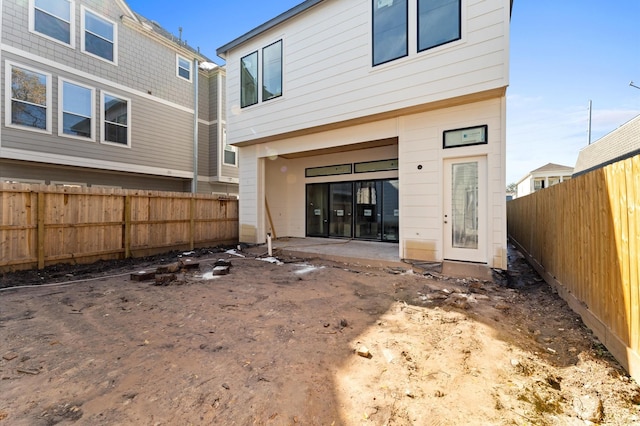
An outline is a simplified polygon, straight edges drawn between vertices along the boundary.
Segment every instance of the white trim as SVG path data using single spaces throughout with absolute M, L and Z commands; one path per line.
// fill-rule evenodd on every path
M 7 127 L 34 132 L 48 134 L 52 134 L 52 111 L 53 107 L 52 102 L 52 75 L 34 68 L 7 60 L 5 62 L 5 126 Z M 39 74 L 44 75 L 46 79 L 46 103 L 45 107 L 46 111 L 46 128 L 44 129 L 33 128 L 33 127 L 14 124 L 12 122 L 12 104 L 11 87 L 12 67 L 22 68 L 29 71 Z
M 193 62 L 190 60 L 179 54 L 176 54 L 176 76 L 181 79 L 189 82 L 193 82 Z M 189 66 L 188 70 L 189 72 L 189 78 L 187 79 L 182 76 L 181 76 L 179 72 L 181 68 L 186 69 L 186 68 L 180 66 L 180 59 L 181 59 L 186 62 Z
M 48 35 L 40 32 L 35 29 L 35 0 L 29 0 L 28 21 L 29 19 L 28 26 L 29 32 L 59 44 L 68 48 L 75 49 L 75 0 L 63 0 L 69 4 L 70 12 L 70 42 L 66 43 Z M 61 18 L 55 17 L 57 18 L 62 20 Z
M 132 122 L 131 117 L 131 100 L 122 96 L 103 91 L 100 91 L 100 143 L 119 147 L 124 148 L 131 148 L 131 142 L 132 144 L 131 135 Z M 105 102 L 105 96 L 113 97 L 123 101 L 127 101 L 127 145 L 111 141 L 105 140 L 105 115 L 106 109 L 104 104 Z
M 95 132 L 96 125 L 95 102 L 95 88 L 81 84 L 71 80 L 62 77 L 58 77 L 58 136 L 68 138 L 84 141 L 89 141 L 96 142 Z M 64 83 L 68 83 L 80 87 L 90 90 L 91 94 L 91 118 L 90 138 L 74 135 L 64 133 L 64 110 L 63 106 L 64 100 Z
M 171 169 L 117 162 L 95 159 L 83 158 L 65 155 L 55 154 L 25 150 L 13 148 L 4 148 L 0 147 L 0 158 L 60 165 L 90 168 L 94 169 L 155 175 L 159 176 L 191 179 L 194 174 L 190 171 Z
M 88 55 L 113 65 L 118 65 L 118 28 L 117 23 L 90 9 L 81 4 L 81 51 Z M 113 45 L 113 60 L 107 59 L 93 53 L 89 52 L 85 49 L 85 37 L 86 31 L 85 18 L 87 12 L 88 12 L 102 20 L 113 25 L 113 40 L 111 41 Z
M 0 183 L 10 183 L 31 184 L 40 184 L 44 185 L 46 180 L 30 179 L 17 178 L 5 177 L 0 177 Z
M 222 138 L 221 143 L 222 147 L 223 165 L 231 167 L 238 167 L 238 152 L 237 147 L 228 143 L 226 126 L 222 126 Z M 225 162 L 224 155 L 226 151 L 233 152 L 234 154 L 234 163 L 229 163 Z M 222 176 L 222 173 L 219 174 Z M 226 148 L 229 147 L 229 149 Z
M 3 44 L 0 48 L 5 52 L 8 52 L 39 63 L 50 66 L 71 74 L 94 81 L 94 82 L 109 86 L 112 88 L 138 96 L 188 113 L 193 114 L 195 110 L 183 106 L 148 94 L 148 93 L 136 90 L 120 84 L 74 68 L 64 65 L 16 48 L 15 47 Z
M 50 185 L 60 186 L 65 187 L 80 187 L 84 188 L 89 187 L 87 183 L 78 182 L 66 181 L 50 181 Z

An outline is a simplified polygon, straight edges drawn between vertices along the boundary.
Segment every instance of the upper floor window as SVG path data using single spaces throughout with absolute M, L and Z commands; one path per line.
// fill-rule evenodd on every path
M 5 121 L 9 126 L 13 126 L 50 133 L 51 129 L 51 75 L 25 67 L 16 65 L 6 61 L 6 72 L 11 77 L 7 79 L 8 86 L 5 90 L 6 96 Z
M 177 76 L 187 80 L 191 82 L 191 71 L 192 65 L 191 61 L 182 57 L 177 56 Z
M 460 0 L 418 0 L 418 51 L 429 49 L 461 38 L 461 9 Z
M 420 52 L 457 40 L 461 39 L 461 0 L 412 0 L 416 2 L 409 4 L 408 0 L 372 0 L 372 24 L 373 66 L 379 65 L 409 55 L 409 30 L 417 40 L 417 47 L 411 47 L 412 51 L 415 49 Z M 411 16 L 417 13 L 417 21 L 415 26 L 409 23 L 409 7 L 417 7 L 416 12 L 411 12 Z
M 280 40 L 264 48 L 262 52 L 263 77 L 262 92 L 262 101 L 273 99 L 282 95 L 282 41 Z
M 408 9 L 407 0 L 373 0 L 373 65 L 377 65 L 397 59 L 408 55 Z
M 127 99 L 101 92 L 102 116 L 102 142 L 118 144 L 126 146 L 130 146 L 130 118 L 131 114 L 130 109 L 130 101 Z
M 63 79 L 59 79 L 59 100 L 59 134 L 64 135 L 94 140 L 94 106 L 95 90 Z
M 69 0 L 30 0 L 29 19 L 30 30 L 58 42 L 66 44 L 72 47 L 75 45 L 74 40 L 74 2 Z
M 258 53 L 257 51 L 241 58 L 241 107 L 246 107 L 258 103 Z
M 259 51 L 255 51 L 241 58 L 240 65 L 241 107 L 246 107 L 282 96 L 283 90 L 283 52 L 282 39 L 265 47 Z M 262 90 L 257 89 L 262 86 Z
M 111 62 L 117 63 L 117 28 L 115 23 L 83 7 L 82 22 L 82 51 Z

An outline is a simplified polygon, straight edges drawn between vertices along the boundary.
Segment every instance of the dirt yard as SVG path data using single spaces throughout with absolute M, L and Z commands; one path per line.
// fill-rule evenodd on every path
M 13 273 L 0 278 L 0 287 L 31 284 L 40 286 L 0 290 L 0 425 L 254 425 L 621 425 L 640 424 L 640 390 L 563 301 L 513 251 L 509 277 L 497 277 L 494 282 L 448 278 L 435 273 L 424 275 L 405 270 L 365 268 L 317 260 L 283 259 L 278 263 L 226 253 L 200 251 L 195 258 L 201 268 L 178 275 L 178 280 L 162 286 L 130 280 L 130 273 L 177 260 L 172 258 L 101 268 L 101 273 L 57 270 L 57 274 Z M 230 275 L 212 275 L 217 259 L 231 259 Z M 63 286 L 52 281 L 67 280 Z

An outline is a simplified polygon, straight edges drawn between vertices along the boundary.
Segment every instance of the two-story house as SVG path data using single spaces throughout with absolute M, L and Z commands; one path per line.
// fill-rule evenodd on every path
M 235 148 L 225 143 L 226 124 L 224 107 L 225 70 L 153 22 L 133 12 L 123 0 L 3 0 L 0 36 L 1 75 L 0 177 L 3 181 L 181 191 L 229 194 L 237 194 L 238 170 Z
M 534 170 L 533 170 L 519 180 L 516 185 L 516 197 L 522 197 L 545 188 L 558 184 L 567 180 L 571 179 L 574 171 L 573 167 L 566 166 L 552 163 L 547 164 Z
M 399 258 L 429 261 L 455 260 L 481 263 L 491 267 L 506 268 L 505 131 L 506 89 L 508 84 L 510 0 L 308 0 L 219 48 L 216 53 L 227 61 L 227 119 L 230 143 L 240 149 L 240 240 L 247 243 L 263 243 L 270 231 L 281 237 L 327 237 L 399 242 Z

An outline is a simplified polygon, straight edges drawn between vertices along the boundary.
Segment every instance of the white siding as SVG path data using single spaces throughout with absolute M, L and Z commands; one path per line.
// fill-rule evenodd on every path
M 370 0 L 352 1 L 327 1 L 230 51 L 227 59 L 228 115 L 231 142 L 241 142 L 322 125 L 420 105 L 502 87 L 508 85 L 508 46 L 509 2 L 504 0 L 463 1 L 463 39 L 419 54 L 410 51 L 410 56 L 376 67 L 371 67 Z M 243 109 L 239 108 L 239 63 L 242 56 L 259 49 L 278 39 L 284 39 L 284 95 L 280 98 Z M 287 118 L 274 121 L 274 116 Z

